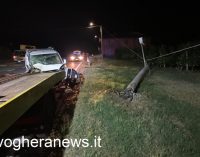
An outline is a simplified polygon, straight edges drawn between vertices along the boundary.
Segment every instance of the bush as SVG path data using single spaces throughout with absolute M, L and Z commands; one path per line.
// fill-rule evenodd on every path
M 129 59 L 127 60 L 132 59 L 137 59 L 137 56 L 134 54 L 135 53 L 130 50 L 126 48 L 118 48 L 117 50 L 116 48 L 115 54 L 115 58 L 118 59 L 127 59 L 125 60 Z

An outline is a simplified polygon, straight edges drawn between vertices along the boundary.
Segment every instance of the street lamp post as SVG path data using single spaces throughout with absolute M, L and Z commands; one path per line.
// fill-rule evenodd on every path
M 141 36 L 139 39 L 139 42 L 141 46 L 142 54 L 143 58 L 144 66 L 147 65 L 147 64 L 144 53 L 143 44 L 144 46 L 143 39 Z
M 102 25 L 96 25 L 92 22 L 89 23 L 89 28 L 99 27 L 100 29 L 100 45 L 101 43 L 100 47 L 100 51 L 103 59 L 103 30 Z
M 103 34 L 102 25 L 100 25 L 100 37 L 101 49 L 101 53 L 103 59 L 103 42 L 102 44 L 103 40 Z

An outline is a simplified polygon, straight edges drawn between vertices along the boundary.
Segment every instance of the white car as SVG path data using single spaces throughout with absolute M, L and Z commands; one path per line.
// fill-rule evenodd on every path
M 25 62 L 26 72 L 30 73 L 35 72 L 45 72 L 54 71 L 65 70 L 66 75 L 65 79 L 71 82 L 79 82 L 80 80 L 79 74 L 73 69 L 69 68 L 65 68 L 65 64 L 62 59 L 59 53 L 53 49 L 51 48 L 47 48 L 49 49 L 41 49 L 27 50 L 25 56 Z
M 60 55 L 57 51 L 47 48 L 49 49 L 41 49 L 27 50 L 25 56 L 25 61 L 26 71 L 29 72 L 33 71 L 37 71 L 37 70 L 41 72 L 49 71 L 60 70 L 60 69 L 63 70 L 64 68 L 64 64 Z

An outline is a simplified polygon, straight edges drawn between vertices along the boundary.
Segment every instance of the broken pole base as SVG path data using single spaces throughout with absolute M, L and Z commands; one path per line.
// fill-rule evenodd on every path
M 150 69 L 148 64 L 145 64 L 145 65 L 139 72 L 132 81 L 131 81 L 127 87 L 124 91 L 122 95 L 122 97 L 126 99 L 130 99 L 130 101 L 132 101 L 134 97 L 135 93 L 136 94 L 140 84 L 143 80 L 145 76 L 149 71 Z

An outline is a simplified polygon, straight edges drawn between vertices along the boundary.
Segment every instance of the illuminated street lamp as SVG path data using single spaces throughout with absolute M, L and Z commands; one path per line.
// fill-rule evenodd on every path
M 100 47 L 100 51 L 103 59 L 102 43 L 103 39 L 103 34 L 102 25 L 97 25 L 92 22 L 89 23 L 89 28 L 99 27 L 100 31 L 100 42 L 101 46 Z
M 95 23 L 91 22 L 89 24 L 90 27 L 94 26 L 94 24 Z

